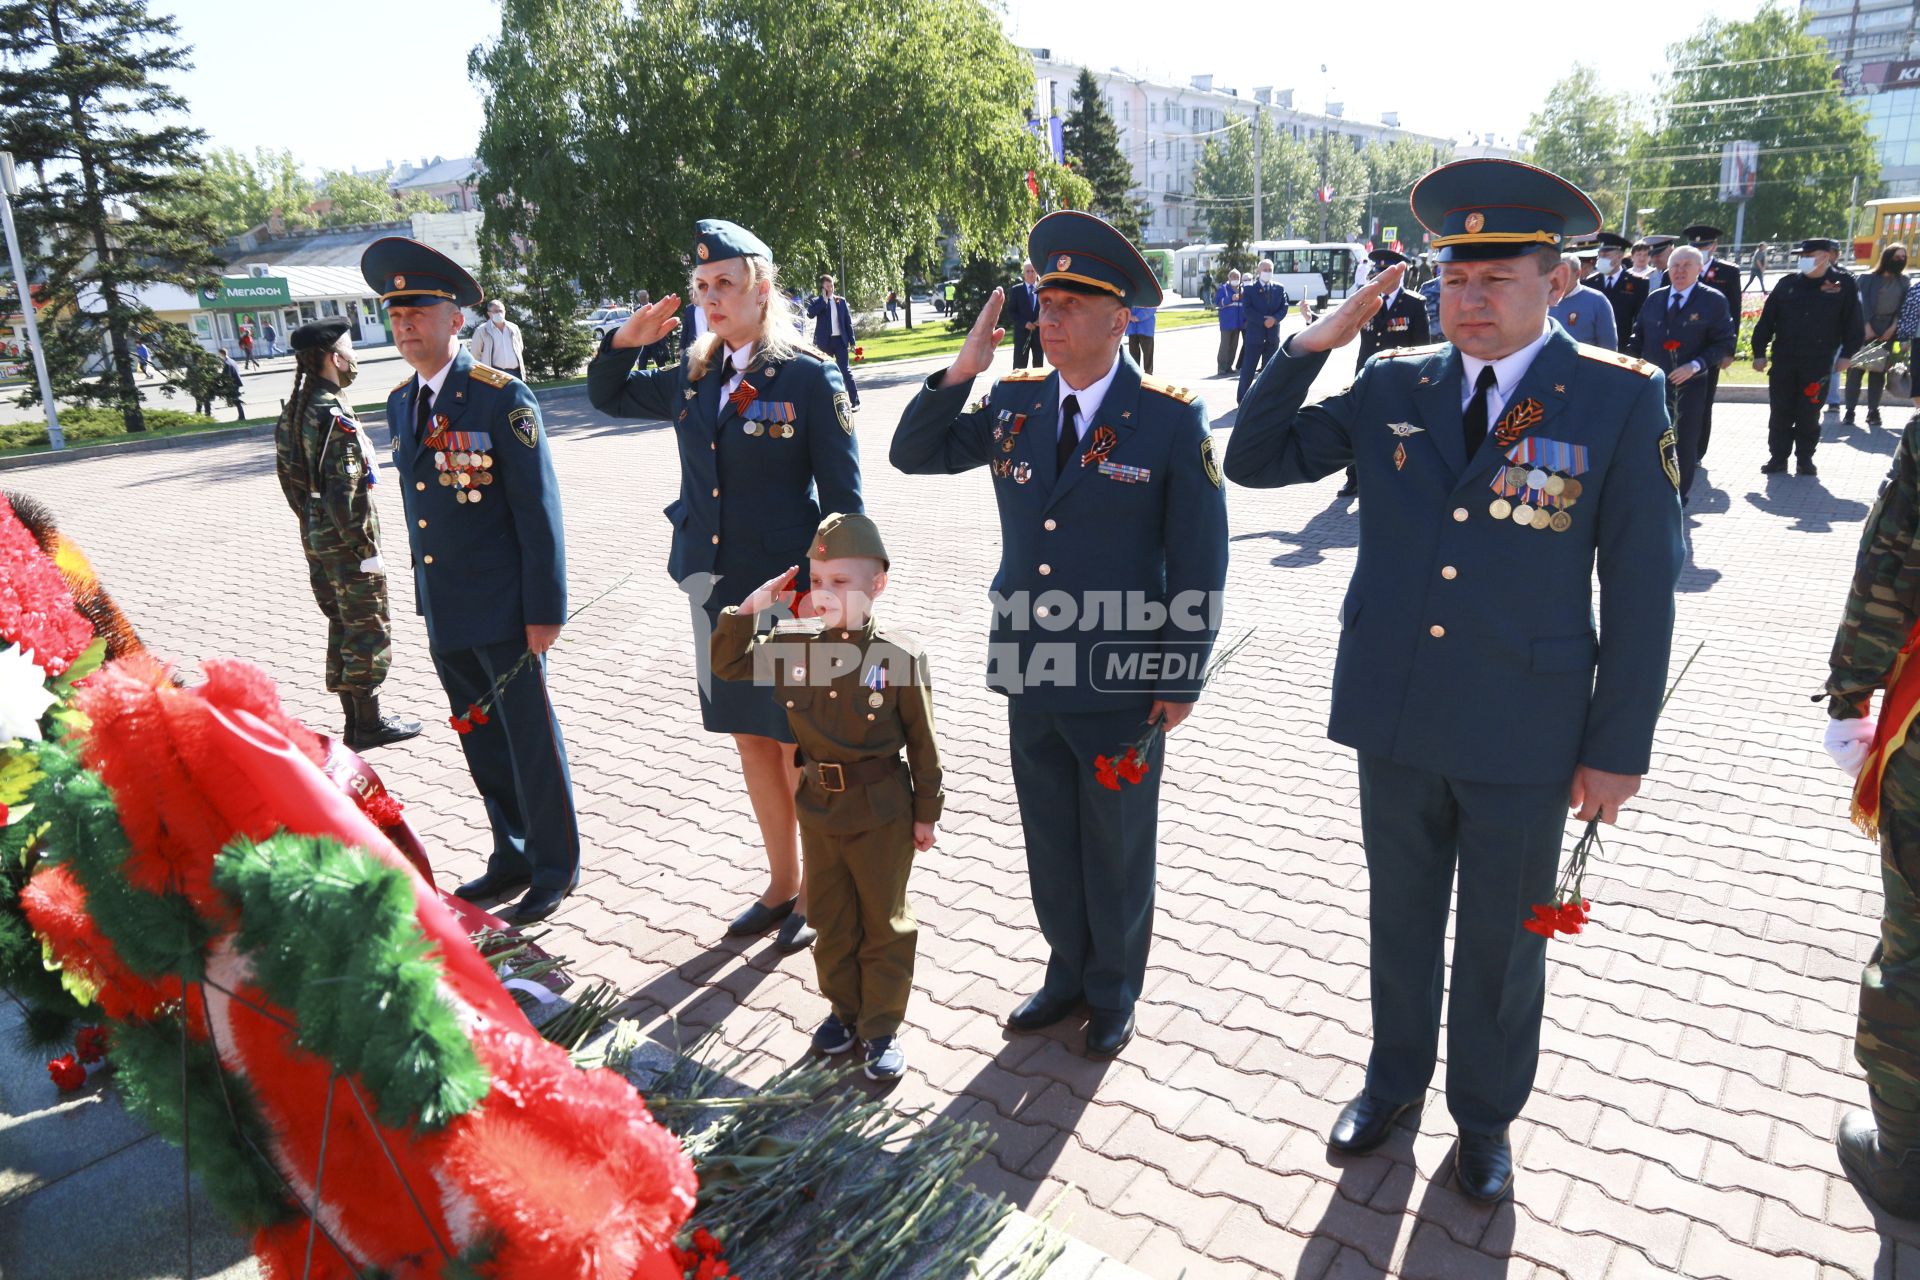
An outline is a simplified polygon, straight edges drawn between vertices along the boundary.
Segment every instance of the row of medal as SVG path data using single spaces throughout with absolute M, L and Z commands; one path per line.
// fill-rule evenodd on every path
M 1575 475 L 1560 472 L 1584 473 L 1587 468 L 1587 448 L 1550 440 L 1530 438 L 1517 441 L 1508 452 L 1509 466 L 1494 473 L 1490 486 L 1496 495 L 1488 510 L 1495 520 L 1511 520 L 1519 526 L 1564 533 L 1573 526 L 1569 508 L 1575 505 L 1585 488 Z
M 796 429 L 793 425 L 777 423 L 771 424 L 755 421 L 747 421 L 742 426 L 744 434 L 750 437 L 757 437 L 764 434 L 773 439 L 792 438 L 796 433 Z
M 434 459 L 440 485 L 456 488 L 455 499 L 463 503 L 479 503 L 483 496 L 482 487 L 494 483 L 494 462 L 489 452 L 475 449 L 448 449 L 435 452 Z

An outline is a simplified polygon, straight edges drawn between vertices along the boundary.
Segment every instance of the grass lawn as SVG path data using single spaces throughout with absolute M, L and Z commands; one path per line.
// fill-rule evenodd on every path
M 875 336 L 862 338 L 859 344 L 863 350 L 862 366 L 886 361 L 947 355 L 958 351 L 966 334 L 951 330 L 944 318 L 935 317 L 926 321 L 916 321 L 915 329 L 889 329 Z M 1216 313 L 1197 308 L 1159 313 L 1157 328 L 1161 331 L 1216 323 Z M 1012 341 L 1010 334 L 1003 345 L 1011 347 Z

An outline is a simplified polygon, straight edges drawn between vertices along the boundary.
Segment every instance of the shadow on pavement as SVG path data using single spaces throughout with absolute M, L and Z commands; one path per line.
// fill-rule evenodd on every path
M 1765 477 L 1765 492 L 1748 492 L 1745 501 L 1764 514 L 1792 520 L 1792 532 L 1830 533 L 1837 523 L 1850 523 L 1864 520 L 1870 508 L 1862 502 L 1835 497 L 1818 478 L 1779 473 Z
M 1334 497 L 1324 509 L 1313 516 L 1298 533 L 1279 530 L 1233 536 L 1232 542 L 1268 539 L 1295 544 L 1295 550 L 1274 557 L 1271 563 L 1276 567 L 1293 568 L 1321 564 L 1326 558 L 1325 551 L 1357 546 L 1359 527 L 1357 513 L 1352 509 L 1355 499 Z

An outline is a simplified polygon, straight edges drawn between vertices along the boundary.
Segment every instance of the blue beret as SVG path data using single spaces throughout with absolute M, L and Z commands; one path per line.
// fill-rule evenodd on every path
M 485 296 L 477 283 L 459 264 L 437 250 L 406 237 L 394 236 L 375 240 L 362 254 L 361 265 L 363 277 L 385 306 L 419 306 L 445 300 L 461 307 L 477 306 Z
M 696 265 L 738 257 L 757 256 L 771 260 L 773 256 L 769 247 L 751 232 L 730 221 L 715 219 L 703 219 L 696 222 L 693 255 Z
M 1440 262 L 1514 258 L 1543 247 L 1561 248 L 1567 238 L 1589 235 L 1600 228 L 1599 213 L 1588 197 L 1568 181 L 1544 169 L 1515 161 L 1496 159 L 1466 159 L 1427 172 L 1414 186 L 1409 198 L 1415 216 L 1432 236 L 1431 244 Z
M 1164 298 L 1155 274 L 1136 248 L 1114 226 L 1089 213 L 1063 209 L 1045 216 L 1034 225 L 1028 238 L 1028 256 L 1038 272 L 1040 289 L 1056 288 L 1113 297 L 1130 306 L 1157 307 Z

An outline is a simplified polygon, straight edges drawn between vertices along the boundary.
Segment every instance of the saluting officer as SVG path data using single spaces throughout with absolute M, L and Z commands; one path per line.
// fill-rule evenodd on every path
M 550 916 L 578 881 L 579 836 L 564 745 L 547 689 L 546 655 L 567 620 L 564 539 L 558 486 L 535 395 L 522 381 L 474 361 L 459 339 L 464 309 L 482 302 L 482 290 L 459 265 L 434 249 L 403 237 L 385 237 L 371 244 L 362 256 L 362 273 L 385 307 L 399 353 L 415 373 L 390 393 L 386 408 L 414 563 L 417 608 L 424 615 L 432 657 L 455 719 L 470 726 L 460 741 L 492 828 L 493 848 L 484 874 L 455 890 L 464 899 L 494 898 L 531 885 L 518 903 L 500 914 L 510 923 L 527 924 Z
M 1696 224 L 1683 229 L 1683 235 L 1693 247 L 1701 252 L 1703 260 L 1701 282 L 1719 293 L 1727 301 L 1736 336 L 1742 319 L 1743 284 L 1741 271 L 1737 264 L 1717 257 L 1718 243 L 1724 234 L 1719 228 L 1706 224 Z M 1733 352 L 1729 351 L 1718 364 L 1708 368 L 1698 458 L 1704 458 L 1710 440 L 1714 406 L 1720 373 L 1733 362 Z
M 372 445 L 339 393 L 354 382 L 359 370 L 345 318 L 329 318 L 303 324 L 289 336 L 296 368 L 291 396 L 275 428 L 276 472 L 285 496 L 299 521 L 313 593 L 329 624 L 325 686 L 340 696 L 345 716 L 344 743 L 357 750 L 404 740 L 421 732 L 419 721 L 380 713 L 377 691 L 390 669 L 391 640 L 386 579 L 379 549 L 380 528 L 372 491 L 378 476 Z
M 1737 326 L 1720 292 L 1706 287 L 1701 277 L 1702 256 L 1698 250 L 1684 245 L 1671 253 L 1668 271 L 1669 284 L 1654 290 L 1640 313 L 1627 352 L 1657 366 L 1665 375 L 1669 417 L 1675 428 L 1681 502 L 1686 503 L 1696 473 L 1712 384 L 1708 374 L 1735 351 Z
M 1821 436 L 1820 414 L 1832 372 L 1844 372 L 1863 341 L 1864 329 L 1858 290 L 1852 277 L 1834 267 L 1839 245 L 1829 238 L 1808 238 L 1799 245 L 1798 273 L 1783 277 L 1767 296 L 1752 335 L 1753 368 L 1769 375 L 1769 461 L 1761 467 L 1764 475 L 1785 472 L 1789 450 L 1795 453 L 1799 476 L 1818 475 L 1812 458 Z
M 1383 298 L 1381 307 L 1360 332 L 1356 372 L 1378 351 L 1425 345 L 1431 340 L 1424 300 L 1411 294 L 1397 282 Z M 1376 272 L 1392 266 L 1409 264 L 1409 259 L 1394 250 L 1381 248 L 1368 255 Z M 1337 496 L 1352 497 L 1358 494 L 1357 468 L 1348 466 L 1345 483 Z
M 1667 667 L 1682 544 L 1676 468 L 1659 372 L 1634 358 L 1575 343 L 1547 320 L 1563 236 L 1594 231 L 1599 216 L 1585 195 L 1552 173 L 1508 160 L 1462 160 L 1428 173 L 1410 192 L 1411 207 L 1440 252 L 1447 345 L 1383 353 L 1345 393 L 1301 407 L 1329 352 L 1355 336 L 1401 271 L 1394 267 L 1289 342 L 1242 404 L 1225 464 L 1230 479 L 1259 488 L 1309 482 L 1356 461 L 1368 496 L 1334 675 L 1330 737 L 1358 750 L 1360 809 L 1369 876 L 1374 1042 L 1364 1090 L 1335 1121 L 1329 1145 L 1350 1153 L 1379 1146 L 1401 1114 L 1423 1103 L 1437 1056 L 1448 905 L 1459 872 L 1445 1098 L 1460 1131 L 1455 1174 L 1466 1195 L 1488 1202 L 1507 1195 L 1513 1170 L 1506 1128 L 1527 1102 L 1536 1069 L 1544 995 L 1544 939 L 1521 927 L 1531 904 L 1552 902 L 1568 810 L 1612 822 L 1645 774 Z M 1597 564 L 1605 629 L 1595 636 L 1591 584 Z
M 965 403 L 974 378 L 991 367 L 1003 292 L 991 295 L 952 366 L 930 378 L 908 407 L 891 446 L 892 464 L 910 474 L 947 474 L 990 465 L 1002 532 L 987 683 L 1007 696 L 1010 748 L 1036 916 L 1051 952 L 1044 983 L 1006 1019 L 1016 1032 L 1041 1029 L 1089 1005 L 1086 1053 L 1111 1058 L 1130 1040 L 1145 972 L 1153 915 L 1158 785 L 1164 762 L 1164 734 L 1155 734 L 1137 781 L 1101 783 L 1097 757 L 1120 758 L 1154 724 L 1171 731 L 1191 712 L 1212 646 L 1227 563 L 1226 507 L 1204 407 L 1191 392 L 1145 377 L 1119 347 L 1132 306 L 1158 306 L 1162 292 L 1138 250 L 1110 225 L 1088 214 L 1062 210 L 1040 220 L 1029 235 L 1028 253 L 1040 271 L 1041 339 L 1055 372 L 1023 371 L 1003 379 L 971 410 Z
M 1261 259 L 1256 277 L 1251 283 L 1242 283 L 1241 302 L 1242 348 L 1237 398 L 1244 398 L 1254 378 L 1278 347 L 1280 327 L 1291 304 L 1286 288 L 1273 279 L 1273 262 L 1269 259 Z
M 1624 256 L 1630 244 L 1625 237 L 1603 230 L 1595 237 L 1598 247 L 1594 272 L 1582 280 L 1582 284 L 1605 295 L 1614 313 L 1617 347 L 1627 351 L 1634 324 L 1650 290 L 1649 281 L 1626 266 Z

